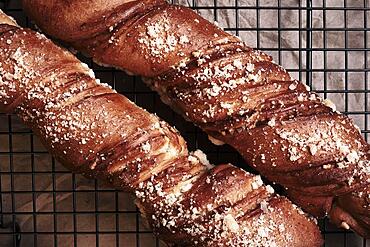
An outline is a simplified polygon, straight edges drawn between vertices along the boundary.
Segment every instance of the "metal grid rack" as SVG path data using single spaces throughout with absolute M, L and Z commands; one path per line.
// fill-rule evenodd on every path
M 98 181 L 91 181 L 67 171 L 48 154 L 31 131 L 25 128 L 16 116 L 0 114 L 0 246 L 145 246 L 164 246 L 142 225 L 138 211 L 127 194 L 101 186 Z M 240 36 L 251 45 L 272 55 L 281 64 L 321 95 L 335 101 L 342 112 L 352 116 L 367 140 L 370 131 L 368 125 L 369 117 L 368 89 L 370 60 L 369 51 L 368 22 L 370 22 L 370 0 L 306 0 L 279 0 L 275 1 L 261 0 L 182 0 L 173 2 L 190 6 L 203 16 L 213 21 L 218 21 L 225 30 Z M 158 115 L 178 128 L 188 142 L 190 151 L 199 148 L 206 152 L 213 163 L 230 162 L 250 170 L 236 152 L 227 147 L 215 147 L 208 142 L 205 134 L 179 117 L 160 101 L 157 95 L 149 90 L 138 78 L 129 77 L 122 72 L 97 66 L 87 59 L 80 57 L 94 69 L 98 78 L 109 83 L 119 92 L 124 94 L 139 105 Z M 325 220 L 319 223 L 325 239 L 325 246 L 370 247 L 370 243 L 349 231 L 337 229 Z M 20 25 L 34 28 L 22 11 L 20 0 L 0 1 L 0 7 L 8 14 L 16 18 Z M 288 62 L 290 56 L 295 58 L 296 63 Z M 359 106 L 353 106 L 352 102 L 357 102 Z M 344 61 L 338 65 L 335 60 Z M 333 37 L 339 42 L 332 43 Z M 321 65 L 317 65 L 317 60 L 321 60 Z

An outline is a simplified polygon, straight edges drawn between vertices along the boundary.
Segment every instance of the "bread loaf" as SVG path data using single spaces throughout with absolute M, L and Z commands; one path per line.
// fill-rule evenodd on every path
M 96 79 L 93 72 L 70 53 L 58 47 L 44 36 L 31 30 L 19 27 L 4 14 L 0 12 L 0 111 L 17 114 L 38 136 L 49 151 L 63 164 L 71 170 L 92 178 L 98 178 L 115 187 L 135 194 L 140 210 L 156 234 L 168 243 L 183 246 L 243 246 L 247 245 L 264 246 L 320 246 L 322 242 L 320 234 L 314 222 L 305 215 L 286 198 L 276 195 L 271 187 L 263 185 L 261 178 L 228 164 L 212 168 L 206 162 L 201 152 L 189 153 L 184 140 L 176 130 L 154 115 L 147 112 Z
M 268 179 L 283 186 L 291 199 L 307 211 L 318 217 L 329 215 L 338 226 L 348 226 L 364 236 L 369 237 L 370 228 L 368 219 L 370 214 L 368 187 L 370 182 L 369 147 L 352 121 L 335 110 L 335 106 L 329 101 L 323 100 L 311 91 L 302 83 L 293 79 L 285 69 L 278 65 L 266 54 L 251 48 L 236 37 L 223 31 L 188 8 L 169 4 L 163 0 L 141 0 L 133 1 L 121 0 L 105 1 L 97 0 L 89 1 L 83 0 L 67 1 L 23 0 L 25 9 L 41 29 L 53 36 L 64 41 L 91 57 L 99 64 L 116 67 L 144 77 L 149 86 L 158 92 L 163 100 L 187 119 L 203 129 L 214 142 L 229 144 L 240 152 L 248 164 L 252 166 Z M 359 204 L 354 207 L 349 207 L 342 202 L 348 199 Z

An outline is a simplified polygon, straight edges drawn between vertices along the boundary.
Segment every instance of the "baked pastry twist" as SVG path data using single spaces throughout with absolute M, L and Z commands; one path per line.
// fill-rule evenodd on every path
M 0 11 L 0 110 L 4 112 L 15 112 L 36 133 L 47 148 L 58 160 L 72 171 L 94 178 L 98 178 L 118 188 L 135 194 L 139 208 L 157 235 L 168 243 L 175 243 L 181 246 L 319 246 L 322 242 L 319 231 L 313 220 L 308 218 L 286 198 L 276 195 L 270 186 L 264 186 L 260 177 L 248 173 L 231 165 L 221 165 L 211 169 L 200 151 L 189 154 L 185 142 L 178 132 L 156 116 L 147 112 L 96 79 L 93 72 L 70 53 L 58 47 L 42 35 L 31 30 L 18 27 L 12 20 Z
M 370 210 L 368 189 L 370 180 L 369 147 L 351 120 L 335 110 L 335 106 L 329 101 L 321 99 L 302 83 L 291 78 L 287 71 L 275 63 L 270 56 L 249 47 L 236 37 L 225 32 L 201 17 L 189 8 L 169 4 L 163 0 L 115 0 L 107 2 L 100 0 L 89 1 L 83 0 L 69 1 L 23 0 L 25 9 L 42 29 L 49 34 L 64 41 L 91 57 L 99 64 L 120 68 L 132 74 L 144 76 L 148 85 L 158 92 L 163 100 L 186 118 L 207 132 L 213 142 L 217 144 L 226 143 L 238 150 L 249 164 L 258 170 L 268 179 L 285 187 L 290 198 L 311 214 L 322 217 L 329 214 L 332 221 L 346 228 L 352 228 L 365 237 L 370 237 L 370 227 L 369 220 Z M 349 206 L 347 200 L 357 204 Z

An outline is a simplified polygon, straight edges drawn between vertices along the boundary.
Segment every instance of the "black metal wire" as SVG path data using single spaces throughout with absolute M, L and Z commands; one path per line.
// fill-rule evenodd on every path
M 368 48 L 367 45 L 367 34 L 365 30 L 364 33 L 364 44 L 365 48 L 364 55 L 364 62 L 365 60 L 364 67 L 365 72 L 364 77 L 364 90 L 365 88 L 364 97 L 365 110 L 367 113 L 368 109 L 368 102 L 367 95 L 368 87 L 367 82 L 368 82 L 367 78 L 368 74 L 367 69 L 368 69 L 367 64 L 368 59 L 367 58 L 367 53 L 366 49 Z M 367 27 L 367 13 L 365 10 L 363 15 L 364 21 L 364 27 Z M 365 115 L 364 120 L 364 126 L 367 131 L 368 128 L 368 116 Z M 369 135 L 365 134 L 365 140 L 368 141 L 368 136 Z M 368 0 L 364 0 L 364 7 L 366 7 L 367 1 Z
M 311 8 L 312 4 L 310 0 L 306 0 L 306 85 L 310 86 L 311 89 L 312 87 L 312 79 L 311 81 L 312 73 L 312 31 L 311 33 L 312 25 L 312 12 Z
M 287 68 L 291 72 L 297 72 L 299 79 L 304 81 L 311 87 L 318 85 L 313 79 L 313 73 L 324 73 L 322 88 L 315 90 L 326 98 L 334 94 L 344 94 L 344 113 L 353 116 L 363 116 L 364 120 L 362 132 L 367 140 L 369 131 L 368 126 L 368 119 L 370 112 L 368 108 L 368 76 L 370 69 L 367 63 L 369 51 L 367 33 L 369 31 L 367 19 L 370 8 L 368 0 L 363 0 L 363 6 L 347 6 L 347 0 L 343 2 L 343 7 L 327 6 L 326 0 L 322 0 L 319 7 L 316 0 L 314 7 L 311 0 L 297 1 L 297 6 L 285 6 L 283 0 L 278 0 L 276 6 L 268 6 L 261 0 L 256 0 L 254 5 L 245 5 L 243 1 L 227 1 L 231 5 L 226 5 L 221 1 L 214 0 L 205 5 L 205 1 L 187 0 L 194 10 L 213 12 L 214 21 L 220 21 L 222 12 L 230 10 L 235 14 L 235 25 L 224 29 L 241 36 L 244 32 L 256 32 L 256 47 L 261 50 L 272 53 L 277 52 L 277 59 L 279 63 L 283 63 L 285 52 L 297 52 L 299 61 L 296 67 Z M 12 123 L 17 117 L 0 113 L 0 117 L 7 118 L 8 130 L 0 130 L 0 136 L 7 136 L 7 142 L 8 150 L 0 149 L 0 157 L 9 157 L 9 169 L 0 170 L 0 228 L 10 228 L 14 247 L 23 244 L 27 246 L 38 246 L 40 236 L 50 236 L 54 239 L 49 243 L 58 247 L 59 238 L 66 236 L 72 237 L 74 246 L 78 246 L 79 238 L 86 235 L 94 237 L 97 247 L 104 235 L 110 234 L 115 236 L 115 246 L 127 246 L 121 236 L 128 235 L 135 237 L 136 246 L 144 246 L 142 240 L 144 234 L 152 233 L 150 231 L 141 229 L 138 209 L 121 210 L 120 191 L 112 189 L 101 189 L 97 180 L 91 188 L 78 189 L 77 175 L 71 175 L 72 189 L 58 188 L 56 181 L 58 176 L 71 174 L 64 170 L 58 170 L 56 160 L 51 160 L 51 171 L 43 171 L 37 170 L 35 157 L 39 155 L 49 155 L 46 151 L 36 149 L 34 143 L 36 139 L 30 130 L 20 129 L 15 129 Z M 149 91 L 138 78 L 125 77 L 126 84 L 122 85 L 122 73 L 112 69 L 99 67 L 85 58 L 81 58 L 92 66 L 98 77 L 105 81 L 109 81 L 117 91 L 124 94 L 139 105 L 147 106 L 161 117 L 177 127 L 187 140 L 191 149 L 202 148 L 214 163 L 230 162 L 245 167 L 242 157 L 229 147 L 215 147 L 206 141 L 205 134 L 190 124 L 185 122 L 162 103 L 156 94 Z M 326 246 L 330 246 L 330 239 L 337 237 L 343 239 L 343 246 L 352 247 L 351 238 L 355 235 L 352 232 L 334 228 L 325 220 L 320 222 L 320 227 L 326 240 Z M 18 0 L 0 2 L 0 7 L 12 16 L 24 16 Z M 332 11 L 339 11 L 344 14 L 344 27 L 328 27 L 326 15 Z M 328 89 L 328 73 L 343 73 L 345 81 L 343 89 Z M 329 52 L 335 52 L 344 53 L 344 68 L 329 68 L 327 56 Z M 31 195 L 32 211 L 22 212 L 16 212 L 16 198 L 21 195 Z M 93 193 L 93 210 L 82 210 L 78 208 L 78 193 Z M 262 27 L 261 11 L 277 11 L 277 27 Z M 72 209 L 63 211 L 59 211 L 57 207 L 57 196 L 63 193 L 72 193 Z M 344 47 L 328 47 L 327 38 L 327 32 L 337 32 L 344 33 Z M 364 94 L 364 107 L 363 111 L 349 109 L 349 96 L 353 93 Z M 44 212 L 37 209 L 37 196 L 52 194 L 52 210 Z M 31 159 L 31 171 L 17 171 L 14 159 L 21 155 L 29 155 Z M 298 47 L 282 47 L 283 32 L 298 32 Z M 363 26 L 349 27 L 347 15 L 349 11 L 355 11 L 362 12 L 364 20 Z M 364 73 L 364 79 L 363 88 L 351 89 L 348 83 L 349 73 Z M 359 52 L 363 53 L 365 63 L 363 68 L 354 68 L 349 65 L 349 52 Z M 349 32 L 360 32 L 364 34 L 364 47 L 349 47 L 348 40 Z M 240 25 L 241 14 L 243 10 L 255 11 L 256 23 L 252 27 Z M 282 26 L 282 12 L 288 10 L 298 14 L 297 26 Z M 277 32 L 277 47 L 264 47 L 262 32 Z M 30 188 L 18 190 L 15 185 L 15 177 L 28 174 L 31 178 L 31 184 Z M 94 217 L 94 226 L 87 231 L 83 231 L 78 228 L 78 216 Z M 42 190 L 36 187 L 38 176 L 51 174 L 52 189 Z M 112 200 L 113 210 L 102 209 L 99 204 L 101 193 L 113 193 Z M 136 219 L 135 229 L 121 230 L 125 223 L 121 223 L 120 215 L 131 215 Z M 30 145 L 27 150 L 19 150 L 14 148 L 14 140 L 20 136 L 29 137 Z M 109 230 L 101 229 L 103 224 L 99 218 L 107 214 L 114 214 L 114 227 Z M 51 216 L 53 226 L 44 231 L 38 229 L 38 217 Z M 71 217 L 72 228 L 67 231 L 63 231 L 58 228 L 58 219 L 63 216 Z M 324 61 L 323 68 L 312 68 L 313 52 L 322 52 Z M 20 218 L 32 214 L 32 229 L 22 230 L 18 223 Z M 323 32 L 323 38 L 322 47 L 313 47 L 313 32 Z M 323 12 L 322 26 L 313 25 L 313 15 L 318 12 Z M 3 186 L 4 177 L 10 178 L 10 187 Z M 31 235 L 32 243 L 21 242 Z M 155 239 L 152 246 L 159 246 L 159 240 Z M 362 243 L 363 247 L 370 243 L 363 239 Z M 10 200 L 7 205 L 11 207 L 5 209 L 5 200 Z M 10 234 L 0 230 L 0 237 L 5 234 Z M 104 80 L 104 76 L 110 76 L 109 80 Z M 32 27 L 26 18 L 26 24 Z

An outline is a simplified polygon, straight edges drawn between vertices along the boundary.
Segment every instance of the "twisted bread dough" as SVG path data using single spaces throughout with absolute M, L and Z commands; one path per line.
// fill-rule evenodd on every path
M 322 241 L 317 226 L 290 202 L 286 198 L 276 195 L 271 188 L 264 186 L 259 176 L 255 176 L 231 165 L 222 165 L 210 169 L 198 158 L 199 152 L 189 154 L 185 142 L 178 132 L 157 117 L 140 108 L 126 98 L 95 79 L 93 72 L 70 53 L 58 47 L 42 35 L 33 31 L 19 27 L 5 15 L 0 12 L 0 51 L 0 111 L 15 112 L 40 138 L 43 143 L 58 160 L 72 171 L 82 173 L 86 176 L 100 179 L 118 188 L 135 194 L 141 211 L 158 236 L 169 243 L 175 243 L 181 246 L 302 246 L 306 244 L 318 247 Z
M 281 67 L 273 62 L 270 56 L 250 48 L 236 37 L 225 32 L 201 17 L 189 8 L 169 4 L 163 0 L 113 0 L 106 4 L 99 0 L 88 1 L 84 0 L 73 1 L 23 0 L 26 10 L 41 28 L 51 35 L 67 42 L 75 48 L 92 57 L 97 63 L 123 69 L 133 74 L 144 76 L 148 85 L 158 92 L 163 100 L 186 118 L 200 127 L 217 142 L 229 144 L 240 152 L 248 163 L 271 181 L 278 183 L 285 187 L 290 198 L 311 214 L 322 216 L 329 214 L 333 222 L 340 226 L 347 225 L 365 237 L 369 237 L 370 228 L 369 221 L 370 210 L 368 189 L 370 181 L 369 146 L 349 118 L 337 112 L 331 102 L 322 100 L 315 94 L 310 92 L 303 83 L 295 80 Z M 346 203 L 347 199 L 356 203 L 355 208 Z

